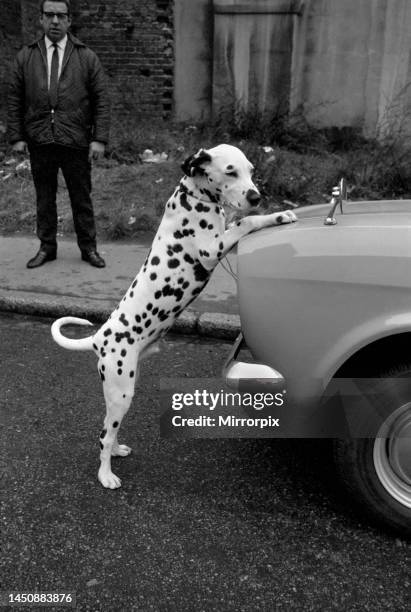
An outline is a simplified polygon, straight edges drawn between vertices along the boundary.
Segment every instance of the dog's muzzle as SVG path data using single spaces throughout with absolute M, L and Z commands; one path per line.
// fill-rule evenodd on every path
M 261 200 L 261 196 L 260 193 L 255 190 L 251 189 L 247 191 L 246 198 L 250 205 L 253 206 L 258 206 Z

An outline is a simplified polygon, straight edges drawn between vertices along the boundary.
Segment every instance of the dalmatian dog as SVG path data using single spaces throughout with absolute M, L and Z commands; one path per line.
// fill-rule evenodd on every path
M 93 350 L 98 358 L 98 371 L 102 381 L 106 408 L 106 415 L 100 437 L 100 463 L 98 478 L 104 487 L 114 489 L 121 486 L 121 481 L 111 470 L 111 456 L 127 456 L 131 451 L 130 447 L 118 443 L 117 437 L 121 423 L 131 404 L 141 359 L 157 351 L 156 343 L 169 329 L 178 315 L 195 299 L 207 283 L 214 268 L 241 237 L 258 229 L 296 221 L 296 215 L 291 211 L 262 215 L 246 216 L 226 228 L 226 210 L 244 213 L 259 204 L 261 196 L 252 179 L 253 166 L 239 149 L 230 145 L 223 144 L 207 150 L 201 149 L 183 163 L 182 168 L 185 174 L 166 205 L 164 214 L 145 262 L 117 307 L 96 334 L 80 339 L 69 339 L 61 333 L 60 328 L 67 324 L 92 325 L 89 321 L 75 317 L 63 317 L 52 323 L 51 332 L 54 339 L 63 348 L 75 350 Z

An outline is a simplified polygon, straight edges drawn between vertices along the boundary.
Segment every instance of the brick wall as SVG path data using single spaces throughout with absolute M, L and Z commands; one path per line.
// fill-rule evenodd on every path
M 123 110 L 145 116 L 169 116 L 172 110 L 173 86 L 173 0 L 108 0 L 104 2 L 96 0 L 74 0 L 73 22 L 72 31 L 84 42 L 96 51 L 104 66 L 109 79 L 110 91 L 114 110 Z
M 72 32 L 98 53 L 107 74 L 113 112 L 119 116 L 124 112 L 132 113 L 140 117 L 169 117 L 173 109 L 173 65 L 174 61 L 173 24 L 173 0 L 72 0 L 72 11 L 73 15 Z M 30 42 L 42 32 L 39 23 L 38 0 L 1 0 L 0 23 L 0 117 L 4 114 L 5 96 L 4 77 L 7 73 L 10 60 L 22 43 Z
M 2 0 L 0 15 L 0 125 L 5 119 L 5 113 L 7 89 L 6 85 L 8 77 L 10 63 L 21 44 L 21 25 L 20 0 Z M 2 137 L 0 132 L 0 140 Z
M 22 41 L 25 45 L 30 43 L 42 34 L 43 30 L 39 22 L 39 0 L 20 0 L 22 28 L 21 33 Z

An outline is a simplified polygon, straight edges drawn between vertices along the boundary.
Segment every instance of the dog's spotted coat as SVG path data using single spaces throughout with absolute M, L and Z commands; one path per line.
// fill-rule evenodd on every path
M 204 287 L 217 264 L 242 236 L 263 227 L 296 221 L 296 215 L 290 211 L 261 216 L 244 217 L 226 230 L 226 210 L 246 211 L 260 202 L 260 195 L 252 180 L 252 165 L 240 150 L 229 145 L 220 145 L 207 151 L 202 149 L 183 163 L 185 175 L 166 205 L 165 212 L 145 262 L 120 303 L 105 324 L 92 336 L 77 340 L 67 338 L 61 334 L 60 327 L 68 323 L 91 324 L 86 320 L 73 317 L 63 317 L 52 324 L 52 334 L 55 341 L 65 348 L 76 350 L 94 350 L 98 357 L 98 370 L 103 386 L 107 412 L 100 438 L 100 465 L 98 477 L 104 487 L 117 488 L 122 482 L 111 470 L 111 455 L 129 455 L 130 448 L 117 442 L 119 426 L 130 405 L 139 371 L 139 360 L 158 350 L 154 343 L 166 333 L 180 313 L 194 300 Z

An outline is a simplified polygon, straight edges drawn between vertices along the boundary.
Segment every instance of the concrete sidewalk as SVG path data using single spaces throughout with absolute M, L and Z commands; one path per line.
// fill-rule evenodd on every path
M 27 261 L 37 252 L 39 245 L 37 237 L 15 235 L 9 236 L 0 236 L 0 311 L 46 316 L 53 318 L 68 315 L 81 316 L 97 322 L 104 321 L 120 300 L 143 263 L 151 243 L 151 237 L 145 237 L 131 243 L 115 242 L 98 244 L 98 250 L 106 261 L 106 269 L 96 269 L 80 259 L 80 252 L 74 239 L 58 238 L 58 259 L 32 271 L 26 268 Z M 240 325 L 238 313 L 237 293 L 235 280 L 220 264 L 214 272 L 210 281 L 201 294 L 177 320 L 172 331 L 183 333 L 196 333 L 213 337 L 234 338 L 239 331 Z M 236 254 L 229 254 L 228 259 L 234 273 L 236 270 Z

